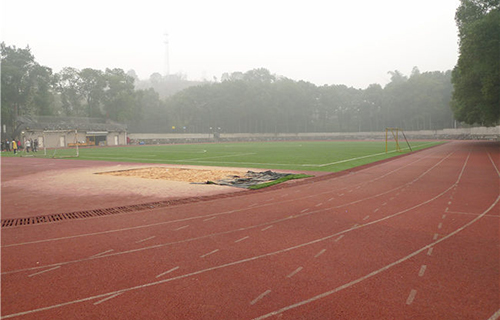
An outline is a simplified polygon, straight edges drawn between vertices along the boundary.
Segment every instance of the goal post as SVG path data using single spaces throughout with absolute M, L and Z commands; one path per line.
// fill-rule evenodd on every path
M 387 127 L 385 131 L 385 150 L 387 154 L 388 152 L 389 146 L 389 142 L 394 140 L 396 147 L 396 151 L 398 152 L 402 152 L 402 150 L 400 144 L 400 135 L 403 137 L 407 144 L 410 151 L 412 151 L 412 149 L 405 134 L 403 129 L 399 128 L 397 128 Z M 388 135 L 390 131 L 391 135 Z
M 71 130 L 47 130 L 43 131 L 43 135 L 42 140 L 43 145 L 44 155 L 53 158 L 60 158 L 79 157 L 79 151 L 78 132 L 75 128 Z

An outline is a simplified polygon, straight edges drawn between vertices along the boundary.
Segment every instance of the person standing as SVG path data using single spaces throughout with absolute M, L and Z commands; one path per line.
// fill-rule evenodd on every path
M 13 153 L 15 154 L 17 153 L 18 145 L 17 147 L 17 142 L 14 140 L 12 140 L 12 145 Z
M 31 142 L 30 139 L 28 139 L 25 141 L 25 145 L 26 151 L 28 154 L 30 151 L 31 146 Z

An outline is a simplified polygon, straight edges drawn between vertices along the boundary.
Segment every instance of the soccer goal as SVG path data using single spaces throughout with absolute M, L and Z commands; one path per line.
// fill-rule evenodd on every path
M 53 158 L 61 158 L 78 157 L 79 153 L 78 130 L 47 130 L 43 131 L 43 135 L 39 142 L 40 146 L 43 150 L 44 155 Z
M 394 140 L 397 152 L 402 152 L 402 150 L 400 146 L 400 135 L 403 137 L 407 144 L 410 151 L 412 151 L 412 149 L 409 143 L 403 130 L 403 129 L 399 128 L 395 128 L 387 127 L 385 133 L 385 138 L 386 154 L 389 150 L 389 142 L 391 142 Z M 390 131 L 391 135 L 388 135 Z

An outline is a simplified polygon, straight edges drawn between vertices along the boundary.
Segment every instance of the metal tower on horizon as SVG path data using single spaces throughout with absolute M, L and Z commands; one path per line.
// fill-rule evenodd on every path
M 165 38 L 164 42 L 165 46 L 165 50 L 164 65 L 164 76 L 168 78 L 170 74 L 169 59 L 169 44 L 168 33 L 165 32 L 164 34 Z

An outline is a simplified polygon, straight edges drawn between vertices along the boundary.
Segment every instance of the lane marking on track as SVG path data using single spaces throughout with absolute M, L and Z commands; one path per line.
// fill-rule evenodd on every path
M 215 216 L 208 218 L 203 220 L 204 222 L 212 220 L 216 218 Z
M 379 211 L 379 208 L 378 208 L 373 211 L 375 213 Z
M 425 272 L 427 267 L 426 265 L 422 265 L 418 275 L 421 277 L 423 277 L 423 276 Z
M 106 297 L 113 294 L 137 290 L 189 277 L 211 271 L 221 269 L 226 267 L 233 266 L 267 257 L 274 256 L 281 253 L 287 252 L 313 244 L 329 239 L 334 235 L 329 236 L 292 247 L 269 253 L 217 266 L 171 278 L 127 288 L 117 291 L 79 299 L 45 307 L 30 310 L 2 316 L 1 318 L 11 318 L 53 309 Z M 282 313 L 288 310 L 293 309 L 323 298 L 361 282 L 402 263 L 428 249 L 446 240 L 462 231 L 476 222 L 495 207 L 500 200 L 500 196 L 498 196 L 491 206 L 483 212 L 483 214 L 475 218 L 466 224 L 440 239 L 415 251 L 412 253 L 398 260 L 368 274 L 334 289 L 311 298 L 288 306 L 259 317 L 253 320 L 264 319 L 274 315 Z M 432 199 L 435 200 L 444 194 L 445 192 L 438 196 Z
M 251 305 L 254 305 L 255 304 L 262 299 L 272 291 L 270 290 L 268 290 L 266 291 L 250 302 Z
M 114 251 L 115 250 L 111 249 L 106 251 L 90 256 L 94 258 L 97 257 L 104 255 L 108 253 L 110 253 Z
M 406 301 L 407 306 L 408 305 L 412 304 L 412 303 L 414 300 L 417 293 L 417 290 L 413 289 L 412 289 Z
M 439 234 L 435 233 L 433 237 L 433 240 L 437 240 L 439 236 Z
M 314 207 L 318 207 L 322 205 L 324 203 L 319 203 Z
M 173 230 L 174 231 L 178 231 L 189 227 L 189 225 L 184 225 L 186 226 L 183 226 Z
M 498 176 L 500 177 L 500 171 L 495 163 L 492 158 L 489 152 L 487 152 L 489 159 L 496 171 Z
M 441 229 L 443 225 L 444 224 L 440 223 L 438 225 L 438 229 Z
M 288 275 L 287 274 L 287 278 L 291 278 L 292 277 L 302 270 L 304 268 L 302 267 L 298 267 L 297 269 Z
M 265 231 L 273 227 L 273 225 L 271 225 L 266 227 L 262 229 L 261 230 L 261 231 Z
M 45 270 L 32 274 L 28 275 L 28 277 L 32 277 L 38 275 L 51 271 L 55 270 L 61 267 L 59 266 L 58 266 Z
M 442 217 L 442 219 L 445 219 L 446 218 L 446 214 L 443 214 Z
M 310 210 L 309 208 L 302 210 L 301 213 L 304 213 Z
M 118 293 L 113 295 L 112 295 L 106 298 L 101 300 L 94 303 L 94 305 L 97 305 L 109 300 L 110 300 L 122 294 L 123 293 Z
M 251 237 L 248 236 L 246 236 L 238 240 L 234 241 L 234 243 L 237 243 L 245 240 Z
M 201 255 L 200 258 L 204 258 L 215 253 L 219 251 L 219 249 L 216 249 L 208 253 Z
M 451 211 L 447 212 L 451 214 L 466 215 L 470 215 L 477 216 L 481 214 L 479 213 L 462 212 Z M 500 216 L 500 215 L 496 214 L 498 215 L 490 214 L 488 214 L 484 216 L 487 217 L 494 217 L 499 218 Z
M 368 219 L 369 219 L 370 216 L 368 215 L 364 217 L 363 220 L 364 221 Z
M 315 255 L 314 258 L 318 258 L 320 256 L 325 252 L 326 252 L 326 249 L 323 249 Z
M 500 318 L 500 309 L 492 315 L 488 320 L 496 320 Z
M 343 238 L 345 236 L 343 234 L 341 235 L 333 241 L 337 242 Z
M 430 247 L 428 250 L 427 255 L 430 256 L 431 256 L 433 251 L 433 247 Z
M 175 267 L 171 269 L 156 276 L 156 278 L 158 278 L 162 276 L 177 270 L 181 267 L 178 266 L 176 267 Z
M 155 238 L 157 236 L 151 236 L 151 237 L 136 241 L 135 243 L 141 243 Z

